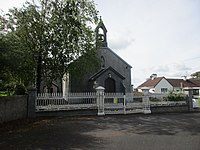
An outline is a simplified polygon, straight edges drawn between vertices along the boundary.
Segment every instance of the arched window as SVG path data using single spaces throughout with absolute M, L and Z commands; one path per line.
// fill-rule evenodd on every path
M 103 42 L 104 40 L 104 32 L 102 28 L 99 28 L 98 35 L 98 39 Z
M 101 68 L 105 68 L 105 60 L 103 56 L 101 56 Z

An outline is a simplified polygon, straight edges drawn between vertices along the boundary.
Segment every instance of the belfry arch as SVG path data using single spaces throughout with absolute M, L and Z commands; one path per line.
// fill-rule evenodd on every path
M 97 46 L 102 47 L 107 47 L 107 30 L 101 18 L 100 17 L 100 21 L 97 27 L 96 28 L 95 33 L 96 31 L 96 42 Z

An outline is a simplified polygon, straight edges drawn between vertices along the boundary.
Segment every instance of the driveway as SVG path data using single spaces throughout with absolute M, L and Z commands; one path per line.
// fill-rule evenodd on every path
M 58 117 L 47 117 L 25 120 L 15 121 L 0 125 L 0 149 L 3 150 L 11 149 L 28 150 L 53 150 L 57 149 L 60 150 L 64 149 L 69 150 L 98 150 L 102 149 L 109 150 L 200 150 L 200 113 L 180 113 L 178 114 L 164 114 L 142 115 L 117 115 L 113 116 L 111 115 L 99 117 L 95 116 L 65 117 L 66 116 Z

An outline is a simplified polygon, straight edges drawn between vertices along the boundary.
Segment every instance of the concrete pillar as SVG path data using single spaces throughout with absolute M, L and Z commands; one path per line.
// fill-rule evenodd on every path
M 27 111 L 27 114 L 28 118 L 34 118 L 36 116 L 35 109 L 36 111 L 35 107 L 37 96 L 37 89 L 35 88 L 29 88 L 28 91 L 28 99 L 27 106 L 28 104 L 27 109 L 28 107 Z
M 189 89 L 188 92 L 187 102 L 188 104 L 188 111 L 191 112 L 193 111 L 193 100 L 192 102 L 193 97 L 193 93 L 192 89 Z
M 68 96 L 69 90 L 69 73 L 65 73 L 62 80 L 62 85 L 63 97 L 66 101 Z
M 151 113 L 150 106 L 149 96 L 148 95 L 144 95 L 143 99 L 144 109 L 143 107 L 144 113 L 145 114 L 150 114 Z
M 98 111 L 98 115 L 105 115 L 104 110 L 104 92 L 105 88 L 101 86 L 100 86 L 96 88 L 97 96 L 97 103 Z
M 144 88 L 142 89 L 144 94 L 143 99 L 144 109 L 143 107 L 144 113 L 145 114 L 150 114 L 151 113 L 150 106 L 149 93 L 149 88 L 147 87 L 148 88 Z

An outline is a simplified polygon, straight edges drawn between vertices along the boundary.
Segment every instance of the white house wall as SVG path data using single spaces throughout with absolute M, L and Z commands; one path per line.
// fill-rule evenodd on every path
M 161 89 L 163 88 L 167 88 L 168 91 L 173 89 L 172 85 L 164 78 L 162 78 L 160 82 L 155 86 L 155 93 L 161 93 Z

